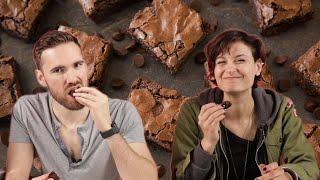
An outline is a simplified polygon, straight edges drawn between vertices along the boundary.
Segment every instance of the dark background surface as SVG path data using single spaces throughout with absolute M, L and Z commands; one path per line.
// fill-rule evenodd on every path
M 218 26 L 217 30 L 206 37 L 188 57 L 180 69 L 175 75 L 171 75 L 160 63 L 146 54 L 143 50 L 139 49 L 123 58 L 116 57 L 112 55 L 108 60 L 108 67 L 104 77 L 103 91 L 111 97 L 116 98 L 127 99 L 132 81 L 139 76 L 142 76 L 159 83 L 164 87 L 177 89 L 183 96 L 194 96 L 204 89 L 203 76 L 204 71 L 203 66 L 195 63 L 193 58 L 196 53 L 202 50 L 206 42 L 221 32 L 229 28 L 240 28 L 251 33 L 259 34 L 259 30 L 255 24 L 252 12 L 253 12 L 252 6 L 247 1 L 239 2 L 235 0 L 222 0 L 219 6 L 211 6 L 207 0 L 201 0 L 201 9 L 200 13 L 205 20 L 213 22 L 213 18 L 217 18 L 218 22 Z M 267 37 L 262 37 L 259 35 L 271 50 L 271 54 L 267 62 L 276 83 L 279 78 L 283 78 L 291 80 L 293 86 L 289 91 L 284 94 L 293 99 L 298 113 L 305 122 L 314 122 L 319 124 L 312 114 L 304 110 L 303 105 L 306 99 L 309 98 L 300 87 L 294 85 L 292 73 L 288 67 L 289 63 L 294 61 L 320 39 L 320 0 L 313 0 L 314 13 L 313 18 L 305 23 L 292 27 L 287 31 L 275 36 Z M 116 42 L 111 39 L 112 30 L 118 28 L 124 29 L 129 27 L 130 22 L 136 12 L 146 6 L 151 4 L 146 1 L 142 1 L 109 16 L 105 17 L 102 23 L 96 24 L 85 16 L 81 7 L 77 0 L 53 1 L 40 21 L 40 29 L 45 29 L 49 27 L 53 27 L 63 21 L 67 22 L 72 27 L 90 33 L 97 32 L 112 42 L 115 47 L 120 47 L 125 45 L 130 38 L 128 37 L 122 42 Z M 24 94 L 30 94 L 33 88 L 38 86 L 34 74 L 34 66 L 32 58 L 32 49 L 33 43 L 28 43 L 10 36 L 2 31 L 0 31 L 0 36 L 2 43 L 0 50 L 2 54 L 13 56 L 20 66 L 18 77 Z M 151 146 L 152 153 L 157 163 L 161 163 L 168 167 L 170 159 L 170 153 L 164 151 L 156 147 Z M 132 56 L 138 52 L 143 54 L 146 58 L 146 65 L 142 68 L 138 68 L 133 65 L 132 60 Z M 282 67 L 275 65 L 272 60 L 276 55 L 288 55 L 291 59 Z M 120 78 L 124 80 L 126 84 L 121 90 L 115 90 L 111 88 L 110 83 L 112 78 Z M 0 145 L 0 168 L 4 166 L 6 153 L 6 147 Z M 8 130 L 9 123 L 0 122 L 0 131 Z M 168 173 L 162 178 L 163 179 L 168 179 Z

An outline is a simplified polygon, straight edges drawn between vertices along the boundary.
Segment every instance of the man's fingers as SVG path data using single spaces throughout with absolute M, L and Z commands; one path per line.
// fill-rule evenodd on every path
M 45 174 L 31 179 L 34 180 L 47 180 L 50 173 L 47 173 Z M 52 179 L 51 177 L 50 179 Z
M 73 96 L 76 97 L 81 97 L 85 99 L 90 100 L 94 102 L 98 102 L 100 100 L 99 97 L 95 96 L 91 94 L 85 93 L 73 93 Z
M 99 93 L 102 93 L 95 88 L 91 87 L 81 87 L 77 89 L 76 88 L 75 92 L 80 93 L 80 92 L 85 93 L 87 93 L 92 94 L 97 96 L 102 94 Z
M 90 100 L 86 99 L 82 97 L 77 96 L 77 97 L 74 98 L 78 101 L 76 102 L 80 102 L 79 103 L 90 108 L 94 107 L 94 102 Z

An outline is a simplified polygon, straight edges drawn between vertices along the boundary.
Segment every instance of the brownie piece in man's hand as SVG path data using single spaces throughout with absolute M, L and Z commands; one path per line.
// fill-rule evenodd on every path
M 14 59 L 13 57 L 8 56 L 0 55 L 0 105 L 0 118 L 6 117 L 7 116 L 11 114 L 12 109 L 14 105 L 17 100 L 21 95 L 20 87 L 17 76 L 17 64 Z
M 72 28 L 64 26 L 60 26 L 58 30 L 61 31 L 69 33 L 76 37 L 81 47 L 82 52 L 84 59 L 86 62 L 88 66 L 88 77 L 90 85 L 92 85 L 99 86 L 102 80 L 102 76 L 106 66 L 106 62 L 108 61 L 109 54 L 110 56 L 112 46 L 110 42 L 105 40 L 99 35 L 98 34 L 90 35 L 82 31 Z
M 300 85 L 305 91 L 308 94 L 314 96 L 320 96 L 320 41 L 319 41 L 313 46 L 297 60 L 290 65 L 294 73 L 294 78 L 296 83 Z
M 287 29 L 295 23 L 305 21 L 311 18 L 313 13 L 312 8 L 311 0 L 253 0 L 253 5 L 255 9 L 255 13 L 258 25 L 261 30 L 261 35 L 271 35 L 279 33 L 279 32 Z
M 51 178 L 55 180 L 59 180 L 60 179 L 57 174 L 53 171 L 49 174 L 48 178 Z
M 49 1 L 50 0 L 0 0 L 0 23 L 1 28 L 13 35 L 20 38 L 27 40 L 34 34 L 36 27 L 36 23 L 40 16 L 43 12 Z
M 145 135 L 148 140 L 153 142 L 157 144 L 170 152 L 173 142 L 176 123 L 182 103 L 187 99 L 175 90 L 162 87 L 159 84 L 143 78 L 138 78 L 133 82 L 131 86 L 132 90 L 129 95 L 129 100 L 134 104 L 138 111 L 142 119 L 145 131 Z
M 163 64 L 164 64 L 171 73 L 177 72 L 180 66 L 189 54 L 206 34 L 204 27 L 204 22 L 198 13 L 190 8 L 180 0 L 154 0 L 152 6 L 139 11 L 134 17 L 129 26 L 129 32 L 133 38 L 141 44 L 143 48 Z

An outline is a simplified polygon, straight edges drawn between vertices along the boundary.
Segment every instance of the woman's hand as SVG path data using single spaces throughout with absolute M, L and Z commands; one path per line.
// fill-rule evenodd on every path
M 261 164 L 260 163 L 259 168 L 260 170 L 262 175 L 259 177 L 255 178 L 255 180 L 292 180 L 292 178 L 289 173 L 285 172 L 283 168 L 280 165 L 279 167 L 277 162 L 274 162 L 267 165 Z
M 213 103 L 209 103 L 207 104 L 202 106 L 198 117 L 199 121 L 198 123 L 204 135 L 203 139 L 201 141 L 201 145 L 203 149 L 207 152 L 213 155 L 213 151 L 219 139 L 219 122 L 225 118 L 225 111 L 221 105 L 218 105 Z

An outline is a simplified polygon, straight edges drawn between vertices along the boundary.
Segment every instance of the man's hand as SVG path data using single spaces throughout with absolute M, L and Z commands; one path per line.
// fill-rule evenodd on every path
M 110 115 L 108 99 L 107 95 L 104 94 L 98 90 L 94 88 L 90 87 L 82 87 L 77 89 L 76 89 L 74 94 L 73 95 L 78 102 L 83 105 L 88 107 L 90 111 L 95 124 L 98 130 L 102 132 L 106 131 L 110 129 L 111 129 L 111 119 Z
M 274 162 L 267 165 L 263 164 L 258 165 L 261 172 L 262 176 L 256 178 L 255 180 L 292 180 L 292 178 L 289 173 L 285 172 L 283 168 L 280 165 L 279 167 L 277 162 Z
M 33 180 L 55 180 L 53 178 L 49 178 L 49 174 L 51 173 L 48 173 L 34 178 L 31 179 Z

